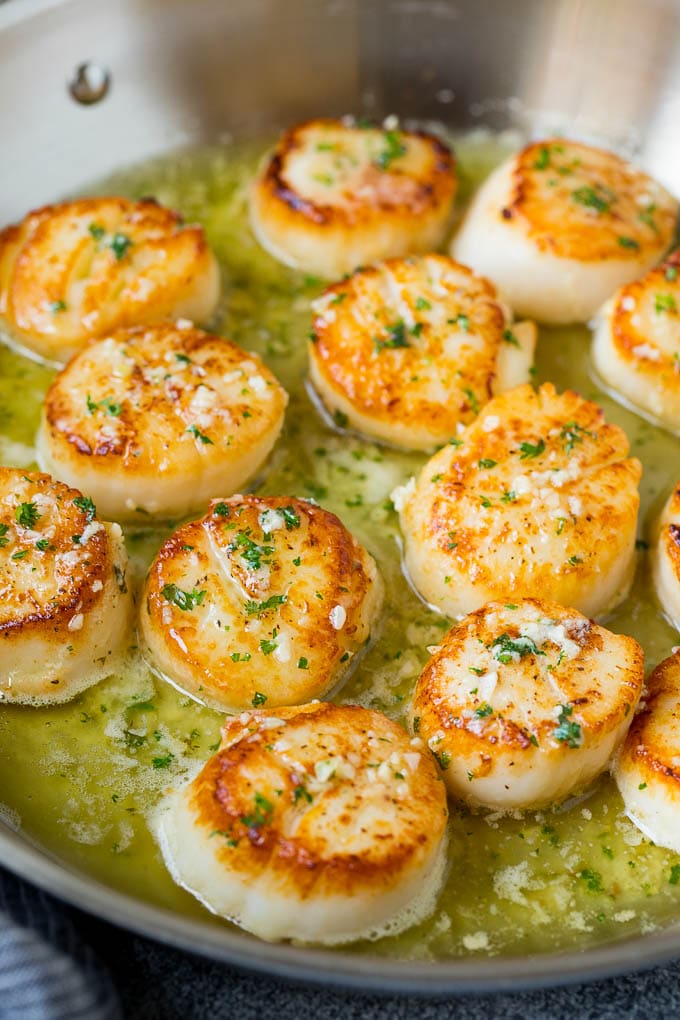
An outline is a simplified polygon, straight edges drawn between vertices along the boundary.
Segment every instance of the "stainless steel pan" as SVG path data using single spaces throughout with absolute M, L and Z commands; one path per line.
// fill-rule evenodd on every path
M 1 95 L 0 224 L 116 168 L 179 146 L 234 135 L 257 135 L 306 117 L 351 111 L 439 119 L 453 126 L 518 127 L 528 133 L 557 131 L 594 137 L 636 154 L 667 186 L 680 193 L 680 2 L 669 0 L 287 0 L 0 0 L 0 81 Z M 593 978 L 649 965 L 680 955 L 680 922 L 664 931 L 581 953 L 515 958 L 465 959 L 425 964 L 267 944 L 206 922 L 197 922 L 139 902 L 78 873 L 0 822 L 0 859 L 7 867 L 74 903 L 119 924 L 215 958 L 280 975 L 364 988 L 432 993 L 524 987 Z

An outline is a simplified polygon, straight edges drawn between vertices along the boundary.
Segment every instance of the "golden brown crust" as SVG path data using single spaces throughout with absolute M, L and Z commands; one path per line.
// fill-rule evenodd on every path
M 88 347 L 54 378 L 45 398 L 44 416 L 51 444 L 72 446 L 72 454 L 101 461 L 103 471 L 116 466 L 130 476 L 162 472 L 167 475 L 185 475 L 197 453 L 210 459 L 229 458 L 231 448 L 256 441 L 261 431 L 269 431 L 284 410 L 286 395 L 271 372 L 256 355 L 247 353 L 230 340 L 189 327 L 183 329 L 169 322 L 117 331 L 113 336 Z M 268 403 L 259 402 L 257 393 L 248 385 L 249 375 L 260 379 L 270 398 Z M 225 384 L 224 376 L 233 373 L 232 384 Z
M 288 129 L 279 140 L 261 177 L 261 186 L 271 199 L 290 210 L 297 224 L 300 214 L 320 228 L 331 228 L 336 225 L 357 226 L 369 222 L 377 216 L 391 215 L 422 215 L 426 210 L 436 208 L 453 197 L 455 160 L 452 152 L 438 137 L 424 131 L 398 132 L 404 146 L 418 139 L 429 152 L 425 167 L 415 174 L 393 165 L 385 171 L 370 160 L 362 167 L 353 189 L 344 189 L 340 202 L 315 201 L 296 190 L 287 178 L 287 163 L 291 155 L 307 145 L 306 135 L 311 132 L 335 131 L 342 126 L 343 133 L 349 130 L 361 132 L 365 138 L 374 135 L 384 136 L 384 132 L 374 128 L 351 128 L 332 118 L 322 118 L 301 123 Z
M 670 245 L 677 220 L 677 203 L 663 188 L 647 175 L 613 153 L 566 139 L 556 138 L 532 143 L 524 148 L 516 158 L 513 170 L 513 187 L 510 199 L 498 215 L 506 220 L 515 219 L 522 223 L 539 250 L 559 257 L 592 262 L 607 260 L 638 260 L 645 249 L 658 247 L 660 238 Z
M 418 865 L 442 837 L 447 816 L 444 790 L 430 756 L 418 753 L 416 770 L 390 764 L 388 782 L 375 785 L 372 772 L 396 753 L 401 759 L 413 751 L 406 733 L 384 716 L 360 707 L 317 704 L 280 710 L 272 725 L 266 725 L 267 713 L 260 710 L 226 722 L 222 749 L 211 758 L 192 785 L 191 805 L 203 830 L 219 831 L 214 850 L 228 869 L 247 874 L 252 880 L 265 871 L 276 878 L 278 888 L 304 899 L 311 893 L 350 895 L 392 887 L 399 873 Z M 315 785 L 315 765 L 328 759 L 346 763 L 350 771 L 345 778 L 336 774 Z M 277 746 L 290 746 L 291 763 L 286 752 L 277 753 Z M 366 838 L 360 820 L 366 812 Z
M 218 284 L 217 265 L 200 226 L 184 226 L 178 214 L 157 204 L 153 199 L 134 202 L 119 197 L 82 199 L 44 207 L 28 214 L 21 223 L 0 233 L 0 318 L 11 336 L 43 357 L 64 361 L 90 339 L 118 328 L 172 315 L 193 315 L 201 319 L 212 313 L 217 298 Z
M 642 278 L 621 288 L 613 300 L 610 318 L 611 340 L 613 348 L 623 367 L 643 377 L 647 386 L 663 390 L 677 400 L 676 393 L 680 392 L 680 282 L 678 275 L 680 264 L 680 250 L 676 250 L 659 266 L 651 270 Z
M 557 726 L 554 708 L 564 704 L 574 708 L 569 718 L 595 739 L 619 726 L 633 712 L 642 691 L 645 655 L 634 638 L 611 634 L 573 610 L 535 599 L 521 599 L 516 604 L 490 603 L 467 617 L 449 632 L 419 677 L 411 715 L 420 717 L 420 732 L 427 736 L 442 729 L 446 734 L 446 747 L 451 755 L 495 755 L 499 749 L 527 751 L 532 745 L 546 752 L 564 750 L 564 744 L 554 737 Z M 528 608 L 551 622 L 554 629 L 563 628 L 568 640 L 579 647 L 573 656 L 560 655 L 561 645 L 546 628 L 546 639 L 534 642 L 540 654 L 531 654 L 505 667 L 487 653 L 502 634 L 514 642 L 521 641 Z M 470 676 L 465 661 L 470 652 L 470 634 L 480 647 L 479 658 L 485 669 L 512 669 L 512 679 L 502 693 L 502 708 L 484 715 L 484 706 L 500 696 L 499 686 L 487 700 L 479 690 L 476 671 Z M 457 669 L 474 692 L 456 705 L 450 698 L 450 669 Z M 615 671 L 615 689 L 607 692 L 603 653 L 610 654 L 613 643 L 620 666 Z
M 680 760 L 678 738 L 680 734 L 680 659 L 677 653 L 660 662 L 647 680 L 644 706 L 632 723 L 622 754 L 626 768 L 633 766 L 639 773 L 670 787 L 669 793 L 673 797 L 680 797 Z
M 0 637 L 12 641 L 16 635 L 49 630 L 68 633 L 68 625 L 76 614 L 88 614 L 104 597 L 104 587 L 113 569 L 110 546 L 105 528 L 94 519 L 95 508 L 78 492 L 42 473 L 0 467 Z M 27 522 L 34 521 L 33 526 L 19 524 L 19 518 Z
M 443 241 L 456 187 L 455 162 L 452 154 L 440 139 L 426 133 L 358 127 L 346 120 L 319 119 L 292 127 L 283 135 L 255 181 L 250 196 L 251 223 L 258 239 L 274 256 L 290 264 L 331 279 L 381 258 L 433 250 Z
M 328 288 L 317 302 L 310 356 L 322 398 L 329 406 L 335 397 L 348 402 L 358 417 L 355 427 L 369 429 L 398 445 L 430 448 L 455 434 L 458 423 L 470 423 L 492 394 L 499 352 L 510 322 L 492 284 L 444 255 L 391 259 L 354 273 L 351 277 Z
M 334 514 L 311 503 L 291 497 L 240 496 L 213 501 L 207 517 L 180 527 L 164 544 L 149 571 L 141 622 L 146 642 L 157 668 L 207 702 L 232 710 L 248 707 L 263 696 L 269 705 L 291 704 L 321 695 L 332 686 L 367 639 L 381 600 L 382 588 L 374 562 Z M 203 592 L 199 602 L 184 610 L 168 596 L 168 584 L 182 591 Z
M 535 391 L 527 384 L 493 399 L 455 443 L 438 452 L 423 469 L 414 492 L 409 494 L 400 512 L 406 540 L 406 560 L 412 578 L 423 595 L 453 616 L 477 608 L 489 599 L 517 593 L 573 605 L 593 616 L 623 598 L 630 580 L 629 570 L 618 576 L 623 564 L 632 562 L 641 463 L 628 457 L 628 439 L 619 427 L 605 423 L 601 408 L 570 391 L 558 395 L 551 383 Z M 617 579 L 612 588 L 608 581 L 610 570 Z

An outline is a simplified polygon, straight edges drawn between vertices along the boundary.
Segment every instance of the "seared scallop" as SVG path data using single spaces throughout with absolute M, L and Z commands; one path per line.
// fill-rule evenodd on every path
M 114 670 L 126 636 L 132 602 L 126 580 L 127 559 L 120 526 L 100 522 L 91 499 L 44 474 L 0 466 L 0 702 L 43 704 L 65 701 Z
M 37 442 L 41 466 L 91 495 L 105 516 L 144 524 L 150 517 L 176 518 L 205 507 L 216 491 L 235 492 L 259 470 L 275 443 L 283 423 L 288 396 L 256 354 L 246 352 L 226 339 L 199 331 L 180 319 L 177 324 L 165 323 L 122 330 L 85 348 L 53 381 L 46 396 Z
M 205 518 L 183 525 L 164 543 L 149 572 L 140 609 L 141 631 L 151 663 L 164 676 L 211 707 L 233 711 L 266 703 L 269 707 L 294 704 L 324 695 L 338 682 L 368 640 L 382 602 L 383 586 L 373 558 L 360 546 L 335 515 L 305 500 L 282 497 L 239 496 L 212 502 Z
M 680 281 L 678 277 L 680 249 L 660 266 L 653 269 L 642 278 L 621 288 L 604 306 L 597 318 L 592 348 L 593 362 L 604 383 L 625 403 L 629 403 L 670 429 L 680 432 Z
M 611 633 L 574 610 L 534 599 L 519 599 L 513 603 L 492 602 L 464 619 L 446 635 L 417 682 L 412 708 L 413 730 L 423 737 L 436 756 L 450 795 L 474 805 L 500 809 L 529 809 L 557 803 L 593 780 L 604 768 L 629 728 L 643 687 L 643 649 L 632 638 Z
M 474 611 L 489 600 L 518 595 L 557 601 L 593 617 L 613 607 L 625 597 L 632 581 L 641 466 L 637 459 L 628 459 L 629 443 L 623 430 L 604 422 L 602 409 L 569 390 L 559 396 L 551 384 L 545 384 L 536 392 L 527 384 L 492 399 L 472 424 L 427 462 L 420 475 L 393 493 L 405 540 L 405 564 L 412 582 L 425 600 L 453 617 Z
M 193 781 L 169 797 L 160 824 L 160 841 L 165 861 L 174 879 L 213 911 L 267 940 L 291 939 L 329 944 L 398 932 L 422 920 L 433 909 L 443 873 L 447 811 L 445 790 L 432 759 L 420 740 L 411 741 L 405 731 L 380 713 L 359 707 L 316 703 L 268 714 L 265 710 L 246 712 L 224 724 L 222 746 Z
M 377 259 L 434 249 L 442 243 L 456 189 L 455 160 L 447 146 L 431 133 L 402 131 L 397 124 L 384 128 L 360 126 L 350 120 L 317 119 L 295 126 L 283 135 L 257 177 L 251 193 L 250 210 L 252 227 L 258 240 L 273 256 L 290 265 L 331 279 Z
M 659 261 L 673 241 L 679 203 L 659 183 L 612 152 L 559 138 L 532 143 L 495 170 L 478 192 L 452 245 L 452 256 L 493 279 L 510 302 L 516 314 L 555 324 L 587 321 L 617 288 L 635 279 Z
M 493 394 L 528 381 L 535 342 L 535 328 L 529 323 L 512 326 L 511 316 L 488 281 L 443 255 L 429 255 L 390 260 L 356 272 L 348 279 L 329 287 L 314 304 L 316 317 L 309 347 L 311 380 L 322 401 L 335 421 L 386 443 L 408 449 L 431 450 L 448 441 L 461 423 L 468 424 Z
M 655 843 L 680 853 L 680 656 L 676 653 L 659 664 L 647 681 L 643 708 L 633 722 L 625 742 L 614 764 L 613 772 L 628 814 L 632 821 Z
M 219 268 L 199 225 L 184 226 L 179 215 L 149 199 L 137 202 L 115 197 L 82 199 L 44 207 L 28 214 L 23 221 L 0 232 L 0 329 L 27 352 L 52 362 L 64 363 L 90 340 L 122 327 L 170 317 L 185 317 L 205 322 L 212 314 L 219 298 Z
M 651 553 L 653 578 L 657 596 L 665 613 L 676 629 L 680 630 L 680 482 L 671 494 L 664 507 L 658 523 L 656 539 Z

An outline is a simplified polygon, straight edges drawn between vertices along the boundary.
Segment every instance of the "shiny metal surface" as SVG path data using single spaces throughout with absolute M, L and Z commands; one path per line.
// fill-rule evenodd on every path
M 557 131 L 603 141 L 635 155 L 670 188 L 680 191 L 680 0 L 342 0 L 8 0 L 0 5 L 0 84 L 4 101 L 0 115 L 4 155 L 0 163 L 0 224 L 116 168 L 181 145 L 239 135 L 258 135 L 304 117 L 350 111 L 438 119 L 454 126 L 516 127 L 529 134 Z M 425 964 L 268 944 L 212 924 L 193 921 L 134 900 L 81 875 L 16 834 L 0 818 L 0 859 L 6 866 L 81 907 L 127 927 L 216 958 L 275 974 L 354 987 L 432 993 L 526 987 L 589 979 L 654 964 L 680 955 L 680 923 L 662 932 L 581 953 L 518 958 L 464 959 Z M 107 95 L 94 105 L 79 105 L 68 93 L 75 69 L 88 60 L 109 71 L 113 80 Z

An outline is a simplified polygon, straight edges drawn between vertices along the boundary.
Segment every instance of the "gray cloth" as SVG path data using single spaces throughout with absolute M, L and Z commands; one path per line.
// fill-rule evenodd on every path
M 55 900 L 4 871 L 0 871 L 0 1020 L 120 1020 L 123 1015 L 109 974 L 97 961 L 92 951 L 79 937 L 65 910 Z
M 628 975 L 595 984 L 512 994 L 421 999 L 401 995 L 384 997 L 295 985 L 227 967 L 125 932 L 64 905 L 0 871 L 0 1020 L 123 1020 L 237 1020 L 299 1020 L 304 1017 L 319 1020 L 506 1020 L 659 1020 L 680 1017 L 680 962 L 639 974 Z

